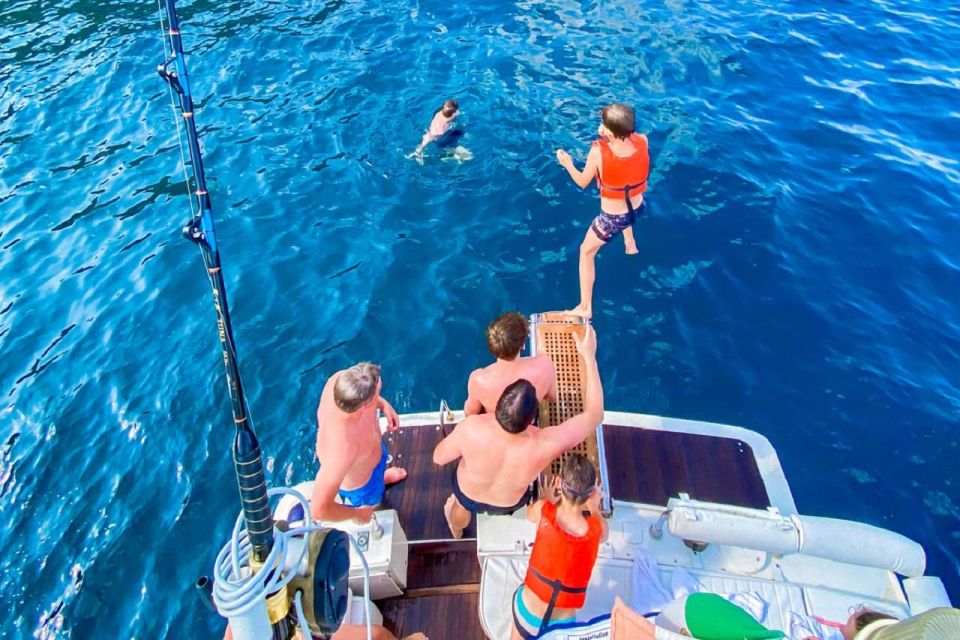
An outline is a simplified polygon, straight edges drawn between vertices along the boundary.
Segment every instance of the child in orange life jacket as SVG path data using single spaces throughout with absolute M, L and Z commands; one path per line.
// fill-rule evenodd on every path
M 513 612 L 514 626 L 510 640 L 524 640 L 535 638 L 549 627 L 573 621 L 576 613 L 584 604 L 586 591 L 601 542 L 606 539 L 607 525 L 600 514 L 600 491 L 596 484 L 596 471 L 587 458 L 579 454 L 570 454 L 564 463 L 560 476 L 554 478 L 553 490 L 561 496 L 559 502 L 540 500 L 528 507 L 527 518 L 538 525 L 526 577 L 513 596 Z
M 600 213 L 593 221 L 580 247 L 579 264 L 580 304 L 568 312 L 589 319 L 592 314 L 592 296 L 595 277 L 595 257 L 600 248 L 622 231 L 627 254 L 634 255 L 638 252 L 633 233 L 632 225 L 645 208 L 644 198 L 649 172 L 648 143 L 646 137 L 635 133 L 635 118 L 633 109 L 626 104 L 612 103 L 601 110 L 601 123 L 598 130 L 599 138 L 593 143 L 582 172 L 577 169 L 568 153 L 561 149 L 556 152 L 558 161 L 567 171 L 574 182 L 581 188 L 586 188 L 595 178 L 600 192 Z

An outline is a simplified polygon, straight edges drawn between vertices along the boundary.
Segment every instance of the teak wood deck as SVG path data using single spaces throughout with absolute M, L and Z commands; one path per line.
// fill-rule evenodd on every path
M 452 540 L 441 509 L 450 492 L 451 464 L 441 468 L 432 463 L 432 451 L 444 434 L 438 425 L 403 428 L 385 436 L 394 464 L 408 469 L 408 479 L 387 489 L 383 507 L 397 510 L 401 525 L 411 543 L 408 570 L 408 587 L 404 596 L 378 602 L 386 626 L 399 637 L 421 631 L 432 639 L 480 640 L 484 638 L 478 615 L 480 568 L 477 557 L 475 520 L 464 533 L 464 540 Z M 747 443 L 734 439 L 604 424 L 603 428 L 611 496 L 617 500 L 665 506 L 669 497 L 685 492 L 695 499 L 762 509 L 770 504 L 752 449 Z

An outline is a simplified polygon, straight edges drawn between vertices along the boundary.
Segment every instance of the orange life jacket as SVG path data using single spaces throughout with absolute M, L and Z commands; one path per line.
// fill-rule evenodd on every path
M 602 162 L 597 178 L 597 183 L 602 197 L 615 198 L 623 197 L 629 202 L 631 198 L 646 191 L 649 174 L 649 162 L 648 143 L 646 137 L 633 133 L 628 137 L 635 147 L 635 152 L 628 157 L 621 157 L 614 154 L 610 147 L 609 141 L 605 138 L 598 138 L 594 144 L 599 146 L 602 157 Z
M 542 507 L 541 516 L 524 583 L 535 595 L 548 605 L 548 614 L 555 608 L 566 608 L 577 609 L 583 606 L 587 588 L 597 556 L 603 529 L 599 516 L 587 516 L 588 530 L 584 536 L 575 536 L 562 529 L 556 519 L 557 507 L 547 501 Z M 548 615 L 543 620 L 550 619 Z

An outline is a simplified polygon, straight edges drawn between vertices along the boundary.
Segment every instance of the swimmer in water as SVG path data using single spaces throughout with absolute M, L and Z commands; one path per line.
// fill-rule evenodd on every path
M 454 147 L 454 158 L 461 161 L 470 158 L 464 156 L 469 155 L 469 151 L 456 145 L 463 133 L 463 129 L 453 129 L 453 122 L 460 113 L 458 102 L 454 99 L 446 99 L 441 108 L 436 111 L 429 126 L 417 148 L 407 157 L 414 157 L 422 164 L 424 155 L 422 151 L 432 142 L 436 142 L 441 148 Z

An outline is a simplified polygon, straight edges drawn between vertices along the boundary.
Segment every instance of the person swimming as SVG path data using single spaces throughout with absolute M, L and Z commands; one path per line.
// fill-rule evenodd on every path
M 408 157 L 415 157 L 422 165 L 424 149 L 434 141 L 441 149 L 454 148 L 454 159 L 463 160 L 472 157 L 467 150 L 459 146 L 459 142 L 465 132 L 459 128 L 454 128 L 454 121 L 460 113 L 458 102 L 452 98 L 446 100 L 441 107 L 435 112 L 428 129 L 424 134 L 419 145 Z
M 467 397 L 464 406 L 465 415 L 493 412 L 505 388 L 520 378 L 528 380 L 535 386 L 537 400 L 555 401 L 559 395 L 556 369 L 549 355 L 534 355 L 522 358 L 520 354 L 529 336 L 529 323 L 524 316 L 516 312 L 508 312 L 500 315 L 489 324 L 486 334 L 488 350 L 497 360 L 488 366 L 474 370 L 468 378 Z

